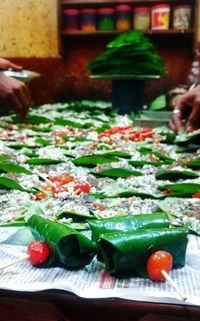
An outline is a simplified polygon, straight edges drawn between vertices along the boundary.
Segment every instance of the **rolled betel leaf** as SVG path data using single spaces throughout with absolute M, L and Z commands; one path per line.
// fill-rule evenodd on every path
M 69 269 L 78 269 L 90 263 L 96 253 L 96 245 L 92 241 L 82 234 L 69 226 L 61 223 L 52 221 L 43 217 L 39 215 L 33 214 L 28 220 L 28 224 L 35 239 L 46 242 L 50 247 L 52 251 L 51 257 L 54 257 L 54 262 L 48 260 L 49 264 L 55 263 L 56 260 Z
M 151 254 L 159 250 L 163 250 L 169 252 L 173 258 L 173 268 L 179 268 L 185 266 L 185 259 L 186 249 L 188 241 L 186 228 L 167 228 L 145 229 L 138 230 L 134 232 L 129 231 L 127 232 L 108 233 L 100 235 L 98 243 L 100 251 L 106 266 L 107 271 L 112 275 L 117 276 L 138 276 L 147 277 L 146 268 L 146 262 Z
M 118 232 L 133 231 L 140 229 L 150 228 L 169 227 L 170 223 L 169 219 L 167 214 L 162 212 L 158 213 L 132 215 L 108 218 L 104 219 L 88 220 L 88 222 L 92 232 L 92 237 L 98 246 L 98 243 L 99 235 L 102 234 L 114 232 Z

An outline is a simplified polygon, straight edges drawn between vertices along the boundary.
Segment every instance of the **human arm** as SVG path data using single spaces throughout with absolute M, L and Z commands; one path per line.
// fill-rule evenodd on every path
M 172 130 L 177 131 L 181 128 L 182 124 L 185 119 L 185 128 L 187 132 L 193 131 L 194 130 L 200 128 L 200 85 L 195 88 L 187 92 L 178 99 L 176 103 L 175 109 L 174 109 L 172 117 L 170 121 L 169 126 Z

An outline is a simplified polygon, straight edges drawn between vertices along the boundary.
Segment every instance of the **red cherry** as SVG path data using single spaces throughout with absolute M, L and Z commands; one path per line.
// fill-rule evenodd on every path
M 30 243 L 27 250 L 27 254 L 30 256 L 29 259 L 33 265 L 35 265 L 42 264 L 46 262 L 48 258 L 50 253 L 50 249 L 47 243 L 39 241 L 34 241 Z
M 41 191 L 42 192 L 39 192 L 34 195 L 34 199 L 37 200 L 41 200 L 47 197 L 47 194 L 46 193 Z
M 80 195 L 82 193 L 89 193 L 90 191 L 90 184 L 86 182 L 77 182 L 74 187 L 74 191 L 76 195 Z
M 151 279 L 154 281 L 165 281 L 165 278 L 162 273 L 162 270 L 166 271 L 168 273 L 171 271 L 173 262 L 173 259 L 171 254 L 165 251 L 160 250 L 152 254 L 148 259 L 146 267 L 146 270 L 149 277 Z

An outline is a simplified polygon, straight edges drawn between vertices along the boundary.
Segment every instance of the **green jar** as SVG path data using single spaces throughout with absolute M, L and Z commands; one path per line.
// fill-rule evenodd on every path
M 98 24 L 97 29 L 100 30 L 114 30 L 115 26 L 115 10 L 112 8 L 101 8 L 100 10 L 99 8 L 97 12 L 98 16 Z

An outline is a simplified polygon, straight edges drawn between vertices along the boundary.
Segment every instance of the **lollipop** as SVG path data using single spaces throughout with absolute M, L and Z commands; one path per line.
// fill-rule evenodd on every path
M 177 285 L 169 275 L 173 265 L 173 258 L 171 254 L 165 251 L 160 250 L 155 252 L 149 257 L 147 261 L 146 270 L 148 275 L 151 280 L 156 282 L 159 281 L 163 281 L 167 280 L 172 287 L 174 288 L 181 298 L 183 301 L 187 300 L 187 297 L 182 293 L 180 289 Z
M 0 269 L 4 269 L 15 264 L 23 261 L 28 260 L 34 265 L 38 265 L 43 264 L 47 261 L 48 258 L 50 253 L 50 249 L 47 243 L 39 241 L 32 241 L 28 246 L 27 251 L 27 255 L 12 261 L 0 266 Z

